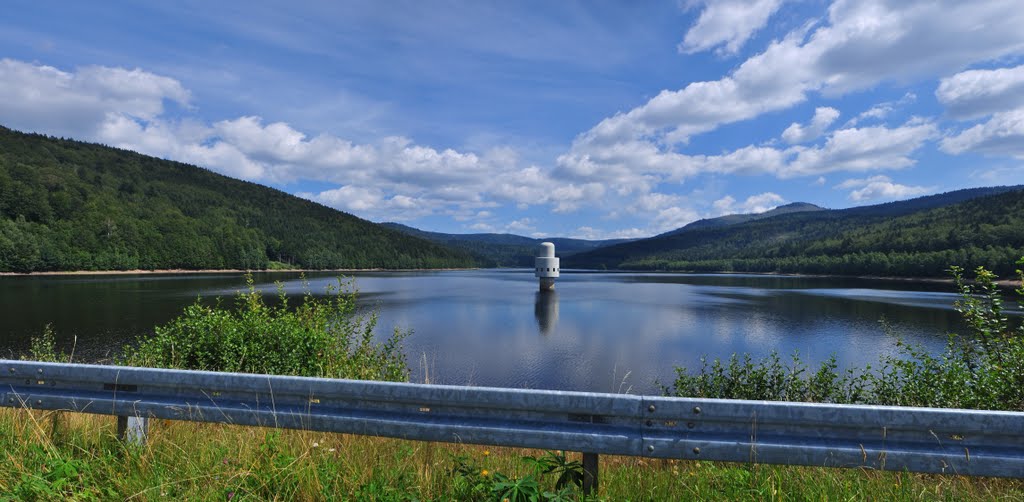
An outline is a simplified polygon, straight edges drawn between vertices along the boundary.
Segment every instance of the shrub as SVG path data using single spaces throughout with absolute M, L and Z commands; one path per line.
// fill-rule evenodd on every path
M 790 364 L 783 366 L 777 354 L 773 353 L 763 360 L 754 362 L 750 356 L 731 356 L 727 362 L 717 359 L 710 363 L 704 357 L 698 371 L 691 371 L 684 367 L 677 368 L 673 385 L 663 388 L 664 394 L 685 397 L 773 400 L 1006 410 L 1024 410 L 1024 327 L 1012 328 L 1004 313 L 1003 300 L 994 273 L 982 267 L 976 268 L 973 282 L 964 278 L 962 268 L 954 266 L 950 270 L 961 298 L 955 305 L 970 330 L 965 336 L 950 334 L 945 350 L 936 356 L 919 347 L 899 343 L 899 355 L 882 357 L 878 368 L 851 369 L 839 374 L 834 356 L 823 363 L 813 374 L 795 353 Z M 1024 272 L 1017 270 L 1018 275 L 1024 283 Z M 1024 285 L 1016 292 L 1024 297 Z M 1024 265 L 1024 257 L 1017 264 Z
M 246 275 L 247 291 L 237 294 L 235 310 L 223 307 L 220 300 L 213 306 L 204 305 L 198 299 L 179 316 L 166 324 L 155 328 L 155 336 L 140 339 L 135 346 L 127 346 L 118 362 L 125 365 L 219 371 L 397 381 L 407 380 L 409 373 L 401 342 L 411 333 L 397 330 L 381 343 L 374 342 L 377 313 L 359 313 L 356 304 L 357 294 L 351 283 L 340 280 L 327 287 L 327 297 L 317 298 L 307 290 L 300 304 L 292 308 L 282 286 L 278 284 L 278 305 L 267 305 L 253 283 L 252 275 Z

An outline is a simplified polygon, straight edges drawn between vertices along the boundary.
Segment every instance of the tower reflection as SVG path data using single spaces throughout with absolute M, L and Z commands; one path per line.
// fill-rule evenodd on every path
M 559 310 L 558 293 L 554 290 L 543 290 L 535 293 L 535 315 L 538 325 L 541 334 L 546 336 L 552 332 L 557 326 L 559 315 Z

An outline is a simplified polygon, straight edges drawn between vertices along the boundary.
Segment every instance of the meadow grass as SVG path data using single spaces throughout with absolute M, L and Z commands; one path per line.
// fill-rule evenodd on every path
M 503 475 L 512 480 L 531 477 L 538 481 L 541 492 L 555 493 L 555 475 L 539 475 L 531 461 L 545 454 L 538 450 L 422 442 L 338 434 L 159 420 L 152 421 L 148 443 L 138 446 L 116 441 L 114 417 L 72 413 L 0 409 L 0 500 L 460 500 L 502 500 L 493 494 L 472 492 L 472 480 Z M 1024 481 L 843 469 L 734 464 L 694 461 L 656 460 L 606 455 L 601 456 L 599 500 L 1024 500 Z M 580 500 L 578 489 L 562 493 L 562 499 Z M 457 467 L 469 463 L 475 471 L 468 475 L 457 472 Z

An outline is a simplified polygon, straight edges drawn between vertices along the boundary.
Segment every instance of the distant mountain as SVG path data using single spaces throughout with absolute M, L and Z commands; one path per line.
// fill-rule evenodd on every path
M 691 226 L 658 236 L 580 253 L 563 260 L 563 268 L 611 268 L 655 270 L 773 272 L 931 277 L 944 276 L 950 265 L 969 267 L 983 265 L 1004 275 L 1012 274 L 1015 262 L 1024 252 L 1024 186 L 967 189 L 903 201 L 839 210 L 817 210 L 792 212 L 735 223 Z
M 274 262 L 300 268 L 428 268 L 476 266 L 481 263 L 470 254 L 386 228 L 354 216 L 267 187 L 226 177 L 202 168 L 99 145 L 18 132 L 0 126 L 0 271 L 24 272 L 77 270 L 266 268 Z
M 800 202 L 796 202 L 780 206 L 765 212 L 757 213 L 724 215 L 719 217 L 698 220 L 678 229 L 663 233 L 656 237 L 674 235 L 682 232 L 704 228 L 710 228 L 726 226 L 744 223 L 750 221 L 774 217 L 779 215 L 799 212 L 816 211 L 822 211 L 826 209 L 813 204 Z
M 540 242 L 551 242 L 555 244 L 558 256 L 564 257 L 588 250 L 631 241 L 627 239 L 589 240 L 566 238 L 534 238 L 511 234 L 484 233 L 466 234 L 451 234 L 425 231 L 394 222 L 387 222 L 380 225 L 401 232 L 472 253 L 490 266 L 509 267 L 531 267 Z

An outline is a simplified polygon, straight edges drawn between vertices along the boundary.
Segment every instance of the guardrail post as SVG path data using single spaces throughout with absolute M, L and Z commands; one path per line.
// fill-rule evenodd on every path
M 599 455 L 596 453 L 589 453 L 583 452 L 583 485 L 582 487 L 584 495 L 589 495 L 596 494 L 598 487 Z
M 117 416 L 117 437 L 122 441 L 129 444 L 144 445 L 147 441 L 149 418 L 134 416 Z

